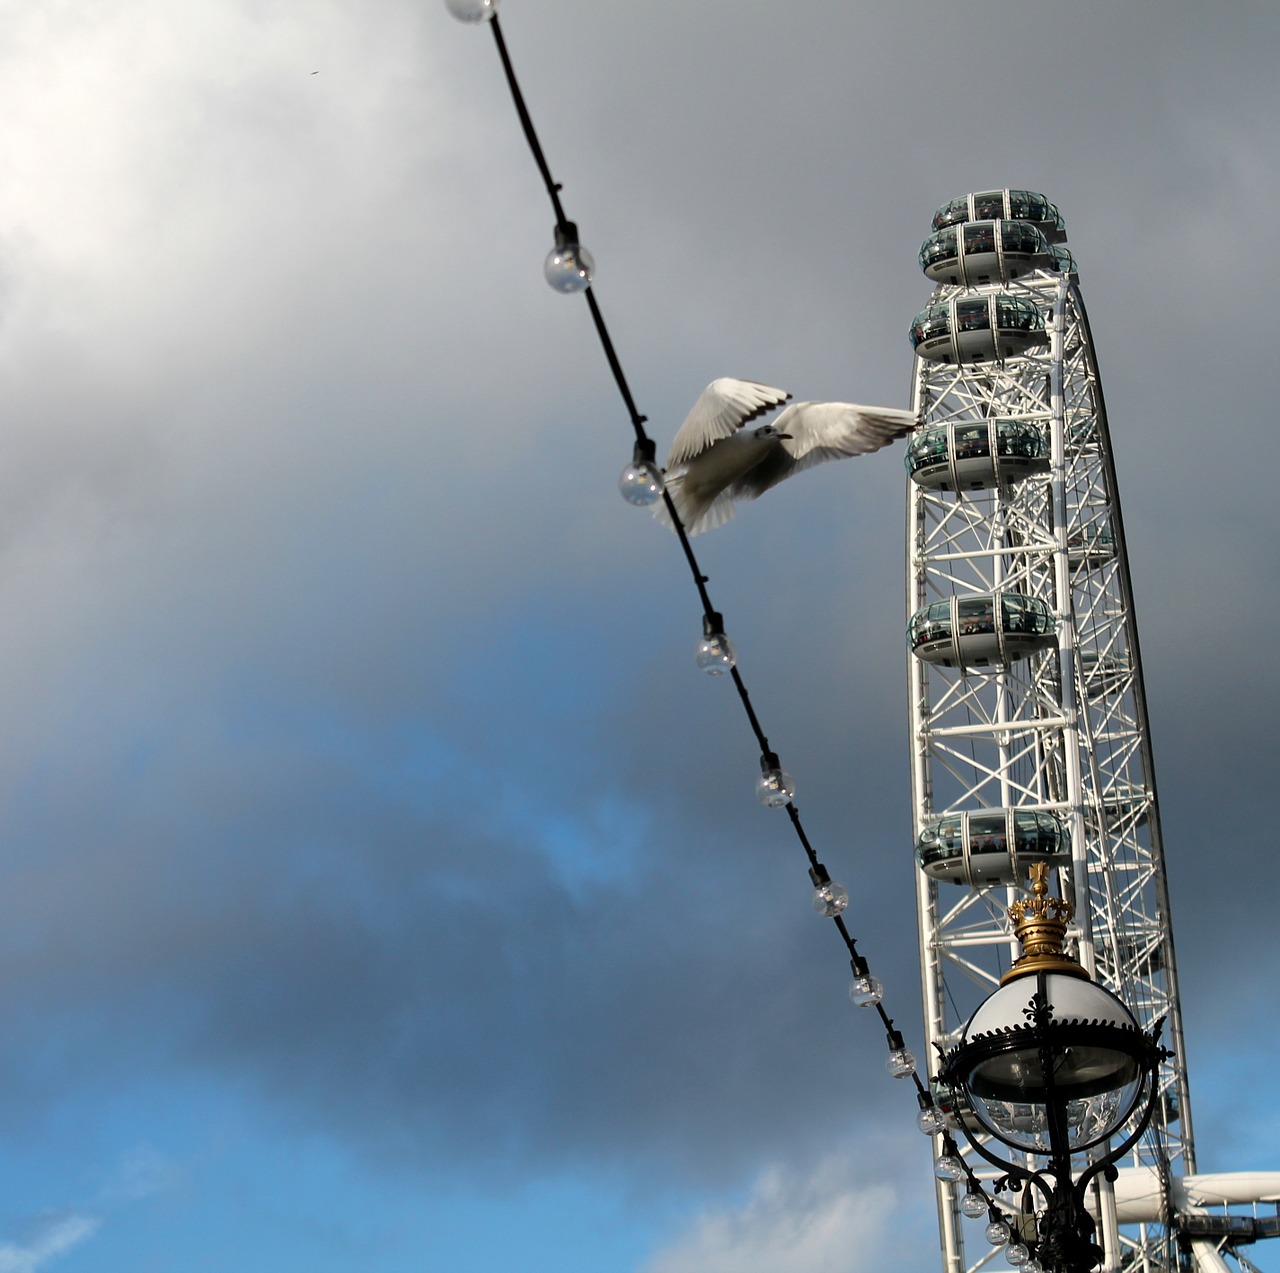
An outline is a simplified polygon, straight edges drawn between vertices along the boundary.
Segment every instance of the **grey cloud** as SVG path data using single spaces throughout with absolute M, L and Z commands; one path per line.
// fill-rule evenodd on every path
M 195 100 L 167 81 L 155 98 L 182 107 L 130 167 L 100 175 L 118 244 L 44 240 L 6 267 L 19 288 L 0 333 L 14 425 L 0 437 L 4 590 L 14 601 L 0 644 L 14 923 L 2 946 L 8 1004 L 25 1028 L 5 1042 L 12 1103 L 55 1100 L 89 1064 L 117 1080 L 184 1067 L 246 1081 L 270 1118 L 326 1129 L 381 1162 L 532 1174 L 549 1164 L 615 1162 L 638 1178 L 750 1179 L 757 1164 L 824 1153 L 832 1136 L 911 1126 L 911 1094 L 882 1075 L 882 1037 L 843 999 L 846 963 L 836 937 L 811 914 L 800 849 L 749 794 L 757 755 L 728 686 L 699 679 L 689 658 L 699 615 L 674 544 L 613 492 L 630 437 L 584 310 L 540 281 L 551 221 L 500 81 L 488 35 L 390 7 L 390 34 L 358 46 L 364 63 L 281 88 L 291 57 L 277 39 L 241 86 L 202 82 Z M 663 441 L 713 375 L 758 376 L 805 396 L 904 401 L 911 364 L 904 330 L 929 293 L 913 259 L 936 203 L 987 183 L 1036 185 L 1063 204 L 1099 343 L 1131 537 L 1190 1023 L 1211 1021 L 1221 979 L 1263 995 L 1267 961 L 1237 962 L 1219 935 L 1240 889 L 1274 902 L 1266 836 L 1276 617 L 1271 482 L 1275 467 L 1263 265 L 1249 254 L 1277 169 L 1257 140 L 1275 85 L 1253 62 L 1273 19 L 1258 8 L 1232 24 L 1178 9 L 1164 43 L 1145 40 L 1150 18 L 1105 6 L 944 8 L 713 6 L 606 9 L 565 1 L 510 11 L 507 33 L 568 204 L 600 262 L 599 294 L 639 401 Z M 853 915 L 908 1034 L 916 1033 L 899 458 L 889 455 L 757 505 L 705 544 L 704 561 L 769 735 L 793 770 L 823 858 L 854 893 Z M 62 1070 L 37 1080 L 25 1041 L 56 1037 L 79 1016 Z M 330 53 L 362 26 L 358 9 L 329 5 Z M 1204 186 L 1212 217 L 1193 215 L 1185 176 Z M 556 34 L 571 22 L 580 37 L 566 69 Z

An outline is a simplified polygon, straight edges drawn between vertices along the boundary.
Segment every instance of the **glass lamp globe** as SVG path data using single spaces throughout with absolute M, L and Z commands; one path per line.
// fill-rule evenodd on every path
M 988 1131 L 1015 1148 L 1041 1153 L 1050 1152 L 1049 1092 L 1040 1060 L 1043 1040 L 1031 1021 L 1032 1001 L 1041 987 L 1051 1013 L 1047 1026 L 1056 1062 L 1051 1076 L 1053 1100 L 1065 1107 L 1068 1149 L 1077 1153 L 1105 1140 L 1129 1119 L 1143 1092 L 1145 1071 L 1141 1061 L 1148 1044 L 1131 1013 L 1115 995 L 1078 974 L 1045 972 L 1014 978 L 990 996 L 970 1019 L 957 1052 L 958 1076 L 977 1118 Z
M 1029 1257 L 1029 1249 L 1022 1243 L 1018 1241 L 1009 1243 L 1004 1252 L 1006 1261 L 1015 1267 L 1024 1266 Z
M 1049 864 L 1040 861 L 1030 866 L 1032 898 L 1012 902 L 1008 911 L 1023 952 L 1002 979 L 1000 987 L 982 1003 L 966 1025 L 958 1045 L 945 1057 L 941 1080 L 966 1099 L 974 1116 L 987 1132 L 1014 1149 L 1049 1155 L 1076 1154 L 1101 1144 L 1125 1124 L 1143 1096 L 1152 1094 L 1154 1073 L 1162 1053 L 1156 1041 L 1159 1027 L 1147 1036 L 1119 997 L 1092 982 L 1082 966 L 1064 953 L 1064 937 L 1074 908 L 1068 899 L 1048 896 Z
M 980 1194 L 976 1192 L 967 1192 L 962 1198 L 960 1204 L 961 1211 L 967 1218 L 976 1219 L 987 1213 L 988 1207 L 986 1199 Z
M 952 1182 L 960 1180 L 964 1174 L 963 1168 L 960 1160 L 956 1155 L 945 1154 L 935 1159 L 934 1172 L 936 1178 L 943 1181 Z
M 451 14 L 460 21 L 474 23 L 488 21 L 495 16 L 499 0 L 445 0 L 446 6 Z
M 883 986 L 877 978 L 868 973 L 854 977 L 851 983 L 849 991 L 850 999 L 857 1007 L 873 1007 L 883 999 Z

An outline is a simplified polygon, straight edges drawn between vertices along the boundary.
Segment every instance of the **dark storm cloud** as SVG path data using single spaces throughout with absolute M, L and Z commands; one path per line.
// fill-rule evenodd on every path
M 693 671 L 698 612 L 673 539 L 614 494 L 629 435 L 583 307 L 541 283 L 551 221 L 483 32 L 392 8 L 389 33 L 348 62 L 338 100 L 209 91 L 106 190 L 113 248 L 52 236 L 23 255 L 5 381 L 17 423 L 4 436 L 6 589 L 22 601 L 0 642 L 14 921 L 4 942 L 11 1102 L 58 1099 L 28 1049 L 62 1049 L 61 1074 L 145 1075 L 190 1066 L 247 1080 L 270 1117 L 325 1129 L 374 1158 L 486 1173 L 611 1160 L 638 1177 L 746 1178 L 759 1162 L 827 1152 L 833 1120 L 844 1137 L 884 1118 L 911 1131 L 911 1094 L 882 1074 L 883 1038 L 843 997 L 847 966 L 834 934 L 811 914 L 803 859 L 784 822 L 751 799 L 757 752 L 729 689 Z M 705 382 L 724 373 L 774 381 L 804 396 L 904 402 L 911 368 L 906 326 L 929 294 L 914 257 L 937 203 L 988 184 L 1039 187 L 1063 206 L 1099 345 L 1133 554 L 1190 1030 L 1205 1026 L 1228 973 L 1244 999 L 1267 992 L 1266 960 L 1235 962 L 1218 938 L 1240 888 L 1274 904 L 1266 827 L 1276 672 L 1263 635 L 1277 628 L 1271 480 L 1276 468 L 1263 264 L 1251 253 L 1277 204 L 1272 11 L 1105 6 L 587 6 L 508 6 L 505 28 L 568 206 L 600 262 L 599 293 L 639 402 L 663 446 Z M 903 625 L 902 473 L 896 453 L 808 474 L 697 544 L 770 738 L 800 781 L 800 805 L 908 1033 L 918 1036 Z

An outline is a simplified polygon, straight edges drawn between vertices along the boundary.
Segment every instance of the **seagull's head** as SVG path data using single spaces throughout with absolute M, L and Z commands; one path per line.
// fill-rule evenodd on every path
M 776 441 L 791 439 L 792 435 L 779 431 L 773 423 L 767 423 L 756 428 L 753 432 L 754 437 L 761 442 Z

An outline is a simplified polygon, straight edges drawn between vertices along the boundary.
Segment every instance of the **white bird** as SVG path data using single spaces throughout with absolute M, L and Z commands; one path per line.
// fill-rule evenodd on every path
M 788 406 L 773 421 L 748 430 L 743 426 L 791 398 L 788 392 L 753 382 L 721 377 L 707 386 L 676 434 L 667 461 L 664 480 L 686 532 L 692 535 L 717 527 L 734 516 L 736 499 L 753 499 L 795 473 L 828 460 L 874 452 L 912 431 L 918 420 L 911 411 L 831 402 L 802 402 Z M 672 523 L 665 501 L 655 505 L 654 516 L 670 527 Z

